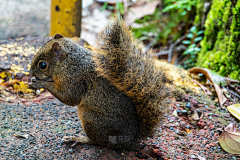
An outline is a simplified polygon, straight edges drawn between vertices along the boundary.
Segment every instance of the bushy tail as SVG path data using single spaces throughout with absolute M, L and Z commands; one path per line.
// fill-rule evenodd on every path
M 97 64 L 99 72 L 116 86 L 120 90 L 132 99 L 136 105 L 137 110 L 139 118 L 139 138 L 141 139 L 146 137 L 153 133 L 154 129 L 159 122 L 161 117 L 166 111 L 169 108 L 170 100 L 168 99 L 170 95 L 170 90 L 167 86 L 165 77 L 162 71 L 155 67 L 155 61 L 144 54 L 141 47 L 132 39 L 131 31 L 127 28 L 122 20 L 118 20 L 116 17 L 112 17 L 107 27 L 100 33 L 99 38 L 100 54 L 95 60 Z

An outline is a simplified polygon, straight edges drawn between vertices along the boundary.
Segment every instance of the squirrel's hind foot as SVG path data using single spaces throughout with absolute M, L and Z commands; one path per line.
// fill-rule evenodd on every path
M 88 144 L 93 144 L 91 140 L 87 137 L 82 135 L 78 136 L 64 136 L 62 140 L 62 142 L 68 143 L 69 142 L 73 142 L 75 143 L 71 146 L 74 147 L 77 143 Z

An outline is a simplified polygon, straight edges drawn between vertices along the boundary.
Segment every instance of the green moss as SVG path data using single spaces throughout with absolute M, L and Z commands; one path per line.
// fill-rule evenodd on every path
M 196 6 L 196 14 L 195 18 L 194 23 L 195 26 L 201 23 L 201 16 L 203 15 L 204 11 L 204 9 L 203 11 L 205 1 L 203 0 L 198 0 Z
M 224 76 L 229 76 L 234 79 L 240 80 L 239 62 L 240 52 L 239 41 L 240 43 L 240 0 L 237 0 L 235 7 L 230 0 L 213 0 L 212 3 L 211 8 L 208 14 L 204 25 L 205 27 L 204 38 L 201 43 L 202 49 L 198 56 L 197 65 L 198 66 L 211 69 L 215 71 Z M 198 16 L 194 21 L 200 21 Z M 203 3 L 199 1 L 199 6 Z

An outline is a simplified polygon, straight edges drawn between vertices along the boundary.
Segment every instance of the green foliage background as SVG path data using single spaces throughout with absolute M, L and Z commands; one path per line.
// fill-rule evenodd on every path
M 187 48 L 182 54 L 184 55 L 186 60 L 183 62 L 182 66 L 186 69 L 196 66 L 210 69 L 224 76 L 230 76 L 230 78 L 240 80 L 240 37 L 240 0 L 160 0 L 161 4 L 152 15 L 147 15 L 142 18 L 134 21 L 141 26 L 137 28 L 131 27 L 134 37 L 141 41 L 147 40 L 151 42 L 153 47 L 157 43 L 160 47 L 168 46 L 186 33 L 186 38 L 182 42 Z M 124 6 L 119 2 L 115 8 L 120 16 L 124 14 Z M 112 7 L 105 4 L 103 8 Z
M 239 46 L 240 40 L 240 0 L 213 0 L 212 3 L 211 8 L 208 14 L 204 25 L 205 27 L 204 38 L 201 42 L 201 51 L 198 55 L 197 66 L 208 68 L 217 72 L 223 76 L 227 76 L 230 75 L 230 78 L 240 80 L 240 44 Z M 200 17 L 198 14 L 195 18 L 195 22 L 200 21 Z M 205 3 L 199 0 L 198 5 L 200 6 Z M 199 12 L 198 10 L 199 15 L 202 8 L 198 8 Z

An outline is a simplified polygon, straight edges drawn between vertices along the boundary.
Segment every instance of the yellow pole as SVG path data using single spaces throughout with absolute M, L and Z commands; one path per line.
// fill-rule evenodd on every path
M 50 36 L 53 36 L 58 33 L 61 34 L 66 37 L 73 37 L 75 36 L 80 37 L 81 29 L 81 14 L 82 4 L 82 0 L 51 0 L 51 12 L 50 31 Z

